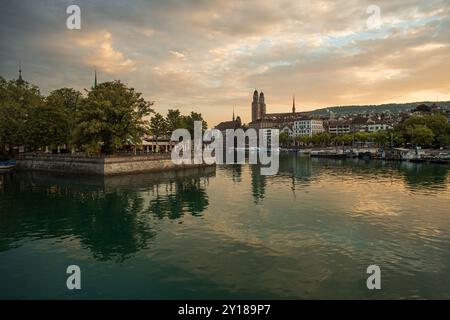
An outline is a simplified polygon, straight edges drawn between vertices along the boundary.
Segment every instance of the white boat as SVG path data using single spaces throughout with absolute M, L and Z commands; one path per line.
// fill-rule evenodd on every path
M 439 153 L 439 154 L 438 158 L 442 160 L 450 160 L 450 153 Z

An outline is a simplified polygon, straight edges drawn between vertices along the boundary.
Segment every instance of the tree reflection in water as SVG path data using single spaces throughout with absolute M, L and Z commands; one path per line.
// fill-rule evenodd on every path
M 147 174 L 100 178 L 74 178 L 53 176 L 44 174 L 16 173 L 3 176 L 3 190 L 0 194 L 0 231 L 1 235 L 0 252 L 20 246 L 24 241 L 46 239 L 63 239 L 78 240 L 82 246 L 88 248 L 97 260 L 122 262 L 140 250 L 147 248 L 157 233 L 157 220 L 165 218 L 178 219 L 186 212 L 198 217 L 208 207 L 208 200 L 205 190 L 209 176 L 215 175 L 215 167 L 160 174 Z M 145 196 L 155 190 L 166 190 L 149 198 Z
M 160 219 L 166 218 L 173 219 L 178 219 L 182 217 L 186 211 L 195 216 L 201 216 L 203 211 L 208 207 L 208 198 L 205 191 L 204 180 L 199 178 L 194 178 L 192 179 L 187 179 L 173 182 L 171 185 L 171 190 L 162 195 L 158 192 L 155 198 L 150 201 L 150 205 L 148 211 L 152 213 Z

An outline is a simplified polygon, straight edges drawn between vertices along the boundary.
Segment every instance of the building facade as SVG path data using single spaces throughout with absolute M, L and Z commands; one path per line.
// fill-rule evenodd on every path
M 351 132 L 351 124 L 348 122 L 334 121 L 330 121 L 328 124 L 328 132 L 331 134 L 337 135 L 342 134 L 347 134 Z
M 293 131 L 291 126 L 290 125 L 286 125 L 280 130 L 280 134 L 283 133 L 287 134 L 289 137 L 293 138 L 294 136 L 294 131 Z
M 392 126 L 385 123 L 368 123 L 366 127 L 366 132 L 376 132 L 376 131 L 392 129 Z
M 321 133 L 325 131 L 322 120 L 310 119 L 300 119 L 302 120 L 298 120 L 294 121 L 293 125 L 293 129 L 294 136 L 307 136 L 311 137 L 315 134 L 317 134 Z

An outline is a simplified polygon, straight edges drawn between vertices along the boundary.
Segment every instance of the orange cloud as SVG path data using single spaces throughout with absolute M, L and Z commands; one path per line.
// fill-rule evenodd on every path
M 118 50 L 113 47 L 113 38 L 111 33 L 106 31 L 95 33 L 80 37 L 75 39 L 76 44 L 86 50 L 85 51 L 84 62 L 89 65 L 97 67 L 100 70 L 109 74 L 118 74 L 122 72 L 128 72 L 136 70 L 136 62 L 129 58 L 125 57 L 124 53 Z

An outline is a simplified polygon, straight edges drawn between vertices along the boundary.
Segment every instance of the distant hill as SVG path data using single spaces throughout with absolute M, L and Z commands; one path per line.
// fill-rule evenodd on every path
M 404 112 L 408 111 L 412 109 L 421 104 L 425 104 L 430 106 L 435 103 L 436 105 L 446 109 L 450 111 L 450 101 L 437 102 L 423 101 L 425 102 L 403 103 L 395 103 L 376 105 L 363 105 L 341 106 L 337 106 L 325 108 L 318 109 L 311 111 L 305 113 L 312 115 L 327 115 L 330 111 L 336 114 L 357 114 L 377 112 L 378 113 L 389 111 L 393 113 Z

